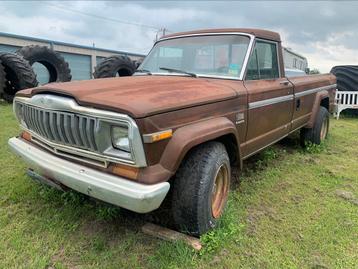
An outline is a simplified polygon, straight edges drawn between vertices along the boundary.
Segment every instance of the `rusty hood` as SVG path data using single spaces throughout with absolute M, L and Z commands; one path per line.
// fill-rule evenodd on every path
M 174 110 L 235 98 L 237 95 L 236 91 L 227 84 L 223 83 L 214 79 L 197 78 L 173 76 L 134 76 L 130 77 L 111 78 L 48 84 L 35 88 L 28 89 L 18 92 L 18 96 L 32 96 L 39 93 L 55 93 L 73 97 L 80 105 L 87 106 L 114 111 L 127 114 L 135 118 L 140 118 Z

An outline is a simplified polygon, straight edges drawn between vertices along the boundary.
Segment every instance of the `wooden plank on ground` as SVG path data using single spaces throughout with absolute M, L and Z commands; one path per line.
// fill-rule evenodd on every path
M 200 240 L 197 238 L 181 233 L 178 232 L 164 227 L 150 223 L 146 223 L 146 224 L 142 226 L 142 232 L 149 235 L 168 241 L 181 241 L 187 244 L 197 251 L 201 250 L 202 246 Z

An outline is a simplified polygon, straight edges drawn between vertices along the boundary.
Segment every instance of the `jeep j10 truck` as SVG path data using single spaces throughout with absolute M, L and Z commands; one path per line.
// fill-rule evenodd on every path
M 142 213 L 150 212 L 160 207 L 164 199 L 169 199 L 175 224 L 180 231 L 199 236 L 215 226 L 225 207 L 228 195 L 231 177 L 231 167 L 236 166 L 240 169 L 245 159 L 299 129 L 303 140 L 318 144 L 327 136 L 329 124 L 329 112 L 333 105 L 336 79 L 332 74 L 293 77 L 285 77 L 280 36 L 276 32 L 252 29 L 212 29 L 167 35 L 157 41 L 133 77 L 112 78 L 49 84 L 17 92 L 13 107 L 22 129 L 20 136 L 9 139 L 10 148 L 28 163 L 30 175 L 37 180 L 60 189 L 69 188 L 123 208 Z

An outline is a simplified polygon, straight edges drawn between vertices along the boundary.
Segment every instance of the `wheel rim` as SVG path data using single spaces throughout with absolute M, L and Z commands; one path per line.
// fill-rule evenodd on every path
M 328 118 L 325 118 L 322 124 L 321 129 L 320 135 L 320 139 L 323 140 L 326 138 L 328 130 Z
M 217 171 L 215 179 L 212 190 L 212 201 L 211 203 L 212 215 L 215 219 L 216 218 L 220 217 L 221 214 L 225 205 L 227 199 L 229 187 L 229 172 L 228 168 L 226 164 L 222 164 Z

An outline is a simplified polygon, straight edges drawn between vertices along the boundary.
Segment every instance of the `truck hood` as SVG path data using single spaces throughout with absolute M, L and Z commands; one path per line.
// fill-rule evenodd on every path
M 48 84 L 35 88 L 28 89 L 18 92 L 17 95 L 30 97 L 39 93 L 55 93 L 73 97 L 80 105 L 87 106 L 114 111 L 127 114 L 135 118 L 140 118 L 150 116 L 156 114 L 199 105 L 235 98 L 237 95 L 236 91 L 228 85 L 214 79 L 197 78 L 173 76 L 133 76 L 131 77 L 111 78 Z

